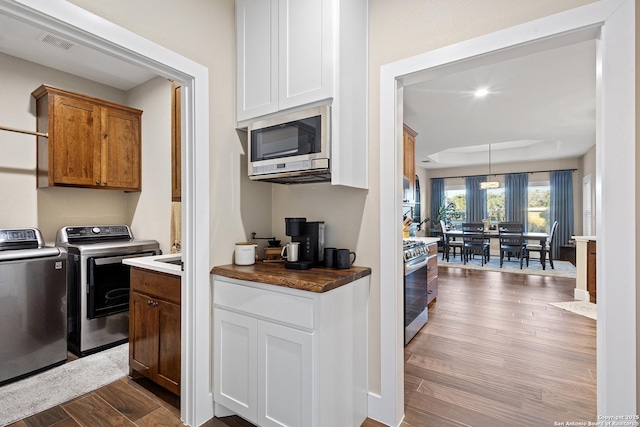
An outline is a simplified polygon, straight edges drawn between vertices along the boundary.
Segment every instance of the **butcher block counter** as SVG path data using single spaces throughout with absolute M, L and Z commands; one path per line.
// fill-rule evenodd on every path
M 371 268 L 353 266 L 348 269 L 339 269 L 319 267 L 306 270 L 300 270 L 286 269 L 283 263 L 271 263 L 257 262 L 252 265 L 230 265 L 216 266 L 211 270 L 211 274 L 241 280 L 263 283 L 295 289 L 319 293 L 327 292 L 371 274 Z
M 212 269 L 213 306 L 213 388 L 215 413 L 220 416 L 236 414 L 258 426 L 287 425 L 318 427 L 361 425 L 367 415 L 368 394 L 367 383 L 367 339 L 370 268 L 354 267 L 347 269 L 315 268 L 304 270 L 285 269 L 284 264 L 258 262 L 250 266 L 230 265 L 217 266 Z

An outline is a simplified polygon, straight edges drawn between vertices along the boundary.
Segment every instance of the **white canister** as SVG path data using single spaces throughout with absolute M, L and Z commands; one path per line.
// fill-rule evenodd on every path
M 255 264 L 256 258 L 256 252 L 257 244 L 252 242 L 239 242 L 235 244 L 235 265 L 250 265 Z

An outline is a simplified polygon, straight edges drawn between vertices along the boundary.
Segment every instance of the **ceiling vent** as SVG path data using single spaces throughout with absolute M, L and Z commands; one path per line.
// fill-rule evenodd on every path
M 70 50 L 76 46 L 75 44 L 71 42 L 55 36 L 50 34 L 44 34 L 38 39 L 42 42 L 65 50 Z

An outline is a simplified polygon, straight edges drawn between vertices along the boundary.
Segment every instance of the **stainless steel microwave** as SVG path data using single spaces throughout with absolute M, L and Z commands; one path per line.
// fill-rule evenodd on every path
M 272 118 L 252 122 L 248 127 L 248 172 L 250 179 L 281 183 L 301 183 L 330 181 L 330 106 L 324 105 L 294 112 Z

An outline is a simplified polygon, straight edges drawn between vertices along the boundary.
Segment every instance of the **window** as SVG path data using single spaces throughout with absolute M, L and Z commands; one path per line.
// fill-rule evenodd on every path
M 550 232 L 550 181 L 531 181 L 530 179 L 528 189 L 528 231 L 533 232 Z
M 445 185 L 445 202 L 448 204 L 453 203 L 455 207 L 454 215 L 454 219 L 450 220 L 453 227 L 457 229 L 461 229 L 461 224 L 466 221 L 466 194 L 464 185 L 455 185 L 449 186 Z
M 505 195 L 505 190 L 504 185 L 502 188 L 490 189 L 486 189 L 487 203 L 487 214 L 492 223 L 502 222 L 506 220 Z

